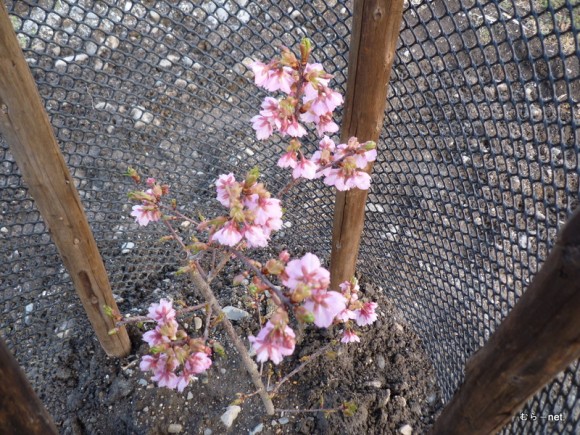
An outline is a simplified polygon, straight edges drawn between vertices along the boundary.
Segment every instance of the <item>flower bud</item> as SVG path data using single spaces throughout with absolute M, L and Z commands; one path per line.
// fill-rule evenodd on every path
M 246 277 L 244 273 L 241 273 L 233 277 L 233 286 L 240 286 Z
M 285 265 L 281 261 L 274 259 L 269 259 L 265 266 L 267 273 L 274 275 L 279 275 L 285 269 Z
M 135 169 L 129 166 L 125 175 L 131 177 L 136 184 L 139 184 L 141 180 L 141 177 L 140 177 Z
M 294 69 L 298 69 L 299 63 L 295 55 L 291 52 L 289 48 L 285 47 L 281 47 L 281 52 L 280 63 L 284 66 L 288 66 Z
M 307 285 L 303 283 L 299 283 L 296 287 L 294 291 L 292 293 L 290 298 L 293 303 L 299 303 L 310 296 L 312 292 L 311 293 L 311 288 Z
M 280 253 L 278 258 L 284 263 L 287 263 L 290 259 L 291 258 L 290 255 L 287 250 L 284 250 L 281 252 Z
M 239 222 L 243 222 L 245 219 L 245 215 L 243 210 L 241 206 L 234 206 L 230 211 L 230 216 L 234 221 Z
M 287 151 L 290 152 L 294 152 L 300 150 L 301 146 L 301 145 L 300 141 L 294 138 L 291 140 L 290 141 L 288 148 L 287 146 Z
M 367 141 L 363 146 L 366 151 L 369 151 L 373 149 L 376 149 L 376 143 L 373 141 Z
M 283 327 L 287 325 L 288 321 L 288 314 L 285 309 L 281 308 L 277 308 L 279 309 L 271 316 L 270 321 L 274 326 L 279 327 Z
M 307 64 L 312 48 L 312 44 L 309 38 L 303 38 L 300 44 L 300 48 L 301 60 L 303 64 Z
M 297 320 L 302 323 L 313 323 L 314 321 L 314 315 L 304 307 L 302 306 L 298 306 L 300 307 L 295 308 L 295 315 Z
M 260 175 L 259 168 L 256 166 L 253 168 L 247 173 L 245 181 L 246 186 L 244 187 L 248 188 L 252 186 L 256 182 Z

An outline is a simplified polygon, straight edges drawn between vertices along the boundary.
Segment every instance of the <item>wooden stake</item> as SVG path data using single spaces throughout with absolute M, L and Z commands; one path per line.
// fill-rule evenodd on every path
M 496 433 L 512 418 L 531 396 L 580 357 L 580 209 L 578 209 L 560 233 L 557 242 L 545 263 L 523 295 L 483 348 L 474 354 L 467 364 L 465 380 L 432 428 L 431 434 L 483 434 Z M 557 419 L 565 420 L 573 416 L 557 415 Z
M 347 90 L 341 137 L 342 144 L 354 135 L 361 143 L 371 140 L 378 141 L 383 124 L 388 84 L 401 22 L 403 7 L 403 0 L 356 0 L 354 6 L 353 27 L 349 59 Z M 354 274 L 364 220 L 364 211 L 368 192 L 356 189 L 345 192 L 338 192 L 336 196 L 330 270 L 331 274 L 331 289 L 338 289 L 338 284 L 351 278 Z M 372 164 L 366 169 L 370 173 Z
M 19 45 L 4 4 L 0 1 L 0 132 L 6 140 L 32 196 L 47 225 L 103 349 L 110 356 L 126 356 L 130 350 L 130 342 L 124 327 L 116 335 L 109 335 L 108 331 L 114 328 L 114 321 L 106 315 L 103 309 L 104 304 L 116 309 L 106 271 L 88 223 L 73 181 L 61 153 L 32 76 Z
M 58 432 L 50 416 L 28 382 L 25 375 L 1 338 L 0 340 L 0 433 L 5 434 L 56 435 Z

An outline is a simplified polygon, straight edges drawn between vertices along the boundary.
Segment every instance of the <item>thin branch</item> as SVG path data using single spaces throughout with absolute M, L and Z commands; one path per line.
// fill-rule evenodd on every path
M 282 304 L 290 308 L 293 306 L 289 298 L 284 295 L 260 270 L 251 263 L 250 259 L 243 254 L 239 251 L 233 248 L 225 248 L 229 251 L 235 255 L 239 259 L 243 262 L 245 266 L 251 269 L 275 294 L 279 299 Z
M 276 414 L 277 413 L 298 413 L 317 412 L 337 412 L 341 410 L 341 408 L 318 408 L 316 409 L 275 409 Z
M 178 242 L 186 254 L 190 255 L 191 254 L 186 246 L 171 224 L 167 220 L 163 220 L 175 240 Z M 196 259 L 191 260 L 204 280 L 207 281 L 207 274 Z
M 330 342 L 308 357 L 309 358 L 289 373 L 283 378 L 278 382 L 270 394 L 270 398 L 271 397 L 275 396 L 280 387 L 293 376 L 305 368 L 307 364 L 308 364 L 330 348 L 334 343 Z
M 209 336 L 209 331 L 210 323 L 211 319 L 212 309 L 211 305 L 207 304 L 206 322 L 205 324 L 203 338 L 204 336 L 204 341 L 207 341 Z
M 243 363 L 259 393 L 268 415 L 274 415 L 274 407 L 271 399 L 267 393 L 265 387 L 257 370 L 255 362 L 251 359 L 246 348 L 240 339 L 232 324 L 225 315 L 221 323 L 222 323 L 229 337 L 232 341 L 234 346 L 239 353 Z M 222 309 L 220 305 L 207 282 L 203 278 L 198 270 L 193 270 L 190 274 L 194 284 L 199 290 L 215 312 L 221 313 Z
M 230 259 L 231 257 L 231 253 L 225 253 L 224 255 L 216 267 L 213 268 L 209 273 L 207 279 L 208 284 L 212 282 L 213 280 L 225 266 Z
M 155 322 L 155 321 L 146 316 L 134 316 L 130 317 L 127 317 L 114 323 L 116 327 L 117 327 L 132 323 L 136 323 L 140 322 L 142 323 Z M 194 306 L 186 307 L 182 309 L 176 311 L 176 316 L 181 316 L 190 312 L 202 309 L 206 306 L 205 302 L 204 304 L 199 304 Z

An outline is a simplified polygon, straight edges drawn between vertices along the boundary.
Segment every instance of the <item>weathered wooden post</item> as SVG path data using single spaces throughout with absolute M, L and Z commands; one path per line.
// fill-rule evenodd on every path
M 355 0 L 354 4 L 353 27 L 350 46 L 347 87 L 341 137 L 343 143 L 353 136 L 357 137 L 361 143 L 369 140 L 378 141 L 383 124 L 389 78 L 393 61 L 400 28 L 403 9 L 403 0 Z M 368 192 L 356 189 L 345 192 L 338 192 L 336 196 L 330 270 L 331 274 L 331 288 L 337 289 L 339 283 L 351 278 L 354 274 L 364 220 L 365 206 Z M 372 164 L 366 170 L 371 172 Z
M 111 356 L 126 356 L 130 350 L 130 342 L 125 329 L 121 328 L 117 334 L 109 335 L 108 331 L 114 328 L 114 321 L 106 315 L 103 309 L 104 304 L 116 309 L 107 274 L 72 179 L 58 145 L 31 73 L 25 60 L 4 4 L 0 1 L 0 132 L 6 140 L 32 196 L 49 229 L 92 325 L 105 352 Z
M 433 435 L 487 434 L 496 433 L 507 423 L 532 395 L 580 357 L 580 209 L 578 209 L 561 231 L 554 247 L 543 266 L 509 314 L 483 347 L 473 355 L 466 365 L 465 381 L 441 414 L 431 431 Z M 563 419 L 568 416 L 556 416 Z
M 5 434 L 56 435 L 58 432 L 50 416 L 36 395 L 18 364 L 6 346 L 1 337 L 0 339 L 0 433 Z

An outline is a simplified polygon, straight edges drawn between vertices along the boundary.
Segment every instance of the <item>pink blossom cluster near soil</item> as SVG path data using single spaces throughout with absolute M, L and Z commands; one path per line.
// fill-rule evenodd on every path
M 164 204 L 164 198 L 169 192 L 168 186 L 158 184 L 154 178 L 146 179 L 147 189 L 130 193 L 130 197 L 141 203 L 134 206 L 131 214 L 142 227 L 161 219 L 171 233 L 166 239 L 178 241 L 188 257 L 187 271 L 197 270 L 206 277 L 197 259 L 206 252 L 223 255 L 226 261 L 235 256 L 247 266 L 245 276 L 253 275 L 251 287 L 255 300 L 263 300 L 266 294 L 276 307 L 257 334 L 248 336 L 258 362 L 271 361 L 276 365 L 295 351 L 297 335 L 291 327 L 295 324 L 311 324 L 324 329 L 338 324 L 342 329 L 342 343 L 358 342 L 357 328 L 367 326 L 376 320 L 376 303 L 361 299 L 358 283 L 355 278 L 342 283 L 339 289 L 330 289 L 330 274 L 317 256 L 311 253 L 292 259 L 286 250 L 262 265 L 248 258 L 244 252 L 248 248 L 267 248 L 272 233 L 282 228 L 283 209 L 281 200 L 274 197 L 259 180 L 259 169 L 253 168 L 241 182 L 231 173 L 220 175 L 216 182 L 217 201 L 228 210 L 226 215 L 195 221 L 178 211 L 175 202 Z M 331 76 L 317 63 L 308 63 L 311 49 L 310 42 L 305 39 L 300 46 L 300 60 L 288 48 L 283 48 L 280 56 L 267 64 L 256 62 L 252 63 L 256 84 L 270 91 L 283 94 L 279 98 L 267 97 L 262 104 L 260 114 L 251 119 L 258 139 L 266 139 L 275 133 L 291 138 L 288 148 L 278 161 L 278 166 L 292 169 L 292 180 L 282 192 L 286 192 L 300 178 L 311 179 L 324 177 L 324 183 L 341 190 L 370 188 L 370 177 L 365 169 L 377 156 L 374 142 L 359 143 L 353 136 L 344 144 L 337 144 L 323 133 L 335 133 L 339 128 L 332 120 L 333 112 L 343 101 L 342 96 L 329 87 Z M 153 373 L 153 379 L 158 385 L 182 391 L 195 376 L 211 367 L 211 349 L 207 346 L 208 330 L 201 338 L 190 338 L 175 319 L 178 315 L 169 301 L 163 299 L 149 308 L 149 318 L 157 323 L 156 328 L 144 334 L 144 340 L 150 345 L 150 354 L 143 357 L 140 368 Z M 318 148 L 308 159 L 299 139 L 307 134 L 306 126 L 313 125 L 320 138 Z M 191 237 L 192 243 L 187 245 L 173 229 L 172 222 L 184 219 L 195 223 L 196 235 Z M 141 179 L 133 169 L 128 173 L 137 183 Z

